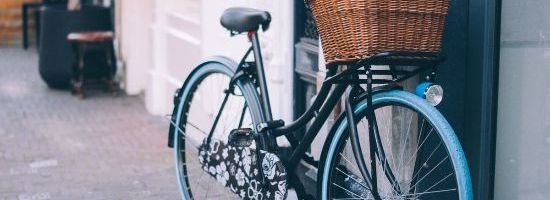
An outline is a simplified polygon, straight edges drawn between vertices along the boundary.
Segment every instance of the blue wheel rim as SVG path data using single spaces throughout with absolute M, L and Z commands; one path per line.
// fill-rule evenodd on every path
M 466 157 L 459 141 L 454 131 L 447 121 L 437 109 L 426 102 L 426 101 L 411 93 L 398 90 L 391 91 L 375 94 L 373 97 L 373 104 L 391 103 L 392 102 L 399 103 L 408 106 L 426 118 L 438 132 L 447 149 L 448 152 L 452 159 L 451 159 L 456 176 L 460 200 L 473 200 L 473 195 L 471 179 Z M 330 173 L 328 173 L 333 163 L 327 163 L 332 161 L 336 153 L 339 140 L 341 140 L 347 128 L 347 120 L 344 119 L 340 124 L 337 124 L 338 127 L 329 145 L 328 151 L 325 158 L 328 162 L 323 166 L 323 171 L 321 187 L 321 193 L 322 199 L 327 199 L 328 195 L 328 182 Z M 358 114 L 364 111 L 367 107 L 367 100 L 362 100 L 354 109 L 354 113 Z

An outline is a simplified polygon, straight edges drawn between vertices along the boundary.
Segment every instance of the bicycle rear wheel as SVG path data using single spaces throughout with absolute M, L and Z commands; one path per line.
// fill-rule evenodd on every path
M 321 199 L 375 199 L 374 191 L 382 199 L 452 199 L 469 200 L 473 199 L 471 183 L 468 167 L 462 148 L 454 132 L 448 123 L 435 108 L 416 96 L 407 92 L 399 91 L 390 91 L 374 95 L 373 100 L 378 130 L 371 138 L 368 131 L 369 124 L 367 118 L 367 104 L 366 100 L 361 101 L 355 108 L 355 114 L 356 118 L 362 157 L 366 160 L 367 171 L 374 184 L 369 185 L 362 175 L 356 160 L 354 154 L 346 120 L 342 117 L 335 125 L 325 145 L 322 158 L 327 158 L 321 161 L 319 174 Z M 370 147 L 370 142 L 375 143 L 375 148 Z M 371 162 L 377 163 L 372 167 Z
M 174 139 L 174 149 L 177 175 L 181 194 L 183 199 L 241 199 L 241 195 L 227 188 L 229 179 L 234 177 L 238 172 L 221 162 L 214 166 L 205 164 L 217 155 L 205 156 L 206 152 L 215 154 L 218 147 L 220 151 L 220 156 L 227 156 L 227 152 L 222 152 L 222 145 L 227 146 L 228 135 L 233 129 L 242 128 L 252 128 L 251 126 L 261 121 L 261 113 L 259 101 L 253 84 L 246 81 L 237 81 L 233 93 L 227 93 L 230 81 L 235 69 L 229 65 L 216 61 L 210 61 L 202 64 L 191 73 L 183 87 L 177 110 L 175 122 L 177 129 Z M 246 160 L 250 161 L 258 159 L 255 154 L 248 152 L 235 160 Z M 210 143 L 207 144 L 209 134 L 211 136 Z M 249 167 L 255 163 L 248 162 Z

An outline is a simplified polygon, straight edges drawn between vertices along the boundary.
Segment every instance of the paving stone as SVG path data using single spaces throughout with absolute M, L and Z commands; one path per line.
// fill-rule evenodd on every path
M 163 117 L 151 116 L 145 110 L 143 101 L 139 97 L 122 95 L 114 98 L 101 91 L 90 91 L 87 99 L 81 101 L 66 91 L 49 89 L 39 77 L 36 51 L 32 49 L 26 51 L 14 49 L 0 49 L 0 200 L 40 200 L 45 199 L 64 200 L 85 199 L 102 200 L 179 199 L 171 150 L 166 145 L 167 123 Z

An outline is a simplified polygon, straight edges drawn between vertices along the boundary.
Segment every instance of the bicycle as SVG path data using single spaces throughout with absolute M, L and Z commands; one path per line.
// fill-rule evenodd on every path
M 176 91 L 169 135 L 169 144 L 174 150 L 179 188 L 183 199 L 286 199 L 288 187 L 294 188 L 300 199 L 452 199 L 469 200 L 473 199 L 469 169 L 460 143 L 451 126 L 435 107 L 442 99 L 442 87 L 433 83 L 437 75 L 437 66 L 443 59 L 438 54 L 411 52 L 385 52 L 358 61 L 332 64 L 327 66 L 327 76 L 310 108 L 296 120 L 287 125 L 281 119 L 273 121 L 258 35 L 260 28 L 264 31 L 268 29 L 271 18 L 268 12 L 246 8 L 229 8 L 221 18 L 222 25 L 234 35 L 246 32 L 251 44 L 239 64 L 228 58 L 217 56 L 201 62 L 190 74 L 181 88 Z M 342 102 L 345 106 L 343 113 L 339 116 L 330 130 L 319 161 L 314 160 L 305 153 L 334 108 Z M 307 194 L 295 171 L 301 160 L 318 167 L 318 194 Z M 415 94 L 404 90 L 400 83 L 422 73 L 429 73 L 416 88 Z M 290 147 L 280 147 L 277 142 L 278 137 L 285 137 L 290 143 Z M 309 124 L 304 136 L 298 139 L 293 132 L 305 127 Z M 378 65 L 390 66 L 385 68 L 372 67 Z

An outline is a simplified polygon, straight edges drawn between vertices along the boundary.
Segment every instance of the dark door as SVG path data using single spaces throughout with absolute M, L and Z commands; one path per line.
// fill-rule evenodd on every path
M 496 97 L 496 76 L 498 61 L 499 0 L 456 0 L 451 3 L 444 40 L 444 52 L 448 59 L 440 68 L 440 75 L 438 81 L 445 89 L 445 100 L 438 108 L 450 122 L 460 139 L 466 153 L 470 167 L 475 195 L 475 199 L 492 199 L 493 178 L 494 170 L 494 160 Z
M 493 189 L 495 129 L 496 120 L 497 88 L 498 44 L 499 38 L 500 0 L 453 0 L 450 7 L 446 30 L 443 39 L 443 52 L 448 59 L 440 66 L 437 82 L 445 88 L 445 100 L 437 107 L 452 125 L 461 141 L 468 158 L 475 194 L 475 199 L 492 199 Z M 300 44 L 305 44 L 309 38 L 318 38 L 308 27 L 308 22 L 311 14 L 304 7 L 303 1 L 295 1 L 296 9 L 295 37 L 296 43 L 296 64 L 295 111 L 296 115 L 302 113 L 308 104 L 306 100 L 312 96 L 311 87 L 315 82 L 314 76 L 308 76 L 307 67 L 312 67 L 302 60 L 307 57 Z M 310 68 L 309 72 L 316 72 L 319 68 Z

